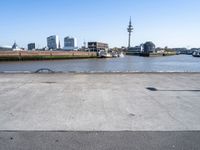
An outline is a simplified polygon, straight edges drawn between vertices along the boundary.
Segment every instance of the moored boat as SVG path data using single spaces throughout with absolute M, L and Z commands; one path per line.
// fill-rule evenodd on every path
M 126 56 L 121 52 L 121 53 L 117 56 L 122 58 Z
M 101 54 L 101 58 L 112 58 L 113 56 L 111 54 L 107 53 L 102 55 Z
M 112 55 L 112 57 L 117 58 L 118 56 L 119 55 L 115 52 L 113 52 Z
M 192 57 L 200 57 L 200 51 L 194 51 L 192 55 L 194 56 Z
M 99 55 L 100 58 L 112 58 L 113 56 L 109 53 L 105 51 L 101 50 L 103 51 L 100 51 L 98 55 Z

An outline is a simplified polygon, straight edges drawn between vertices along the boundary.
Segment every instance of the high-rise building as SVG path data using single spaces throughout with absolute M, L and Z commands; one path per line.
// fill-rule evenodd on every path
M 59 37 L 56 35 L 54 35 L 47 38 L 47 47 L 52 50 L 56 50 L 60 48 L 59 45 L 60 45 L 59 42 L 60 44 Z
M 65 38 L 64 39 L 64 50 L 78 50 L 77 41 L 77 39 L 72 37 L 67 37 Z
M 35 50 L 35 43 L 29 43 L 28 46 L 28 50 Z

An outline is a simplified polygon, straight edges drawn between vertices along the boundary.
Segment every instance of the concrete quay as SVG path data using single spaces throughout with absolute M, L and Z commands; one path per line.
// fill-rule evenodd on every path
M 45 130 L 54 131 L 130 131 L 195 131 L 200 130 L 200 73 L 96 73 L 92 74 L 82 73 L 57 73 L 53 74 L 0 74 L 0 130 L 5 131 L 13 131 L 18 130 L 25 131 L 36 130 L 41 131 Z
M 200 136 L 200 73 L 96 73 L 92 74 L 82 73 L 56 73 L 52 74 L 0 74 L 0 150 L 61 150 L 65 149 L 70 150 L 123 150 L 128 150 L 132 149 L 139 150 L 200 150 L 200 144 L 199 142 Z
M 97 53 L 93 52 L 89 52 L 73 51 L 0 51 L 0 61 L 15 61 L 32 60 L 48 60 L 65 59 L 76 59 L 93 58 L 97 58 Z

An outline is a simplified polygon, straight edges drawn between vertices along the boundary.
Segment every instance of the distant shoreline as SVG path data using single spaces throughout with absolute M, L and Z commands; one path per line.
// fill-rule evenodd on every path
M 68 59 L 83 59 L 94 58 L 98 58 L 96 53 L 94 52 L 88 52 L 72 51 L 68 52 L 62 51 L 1 51 L 0 54 L 0 61 L 20 61 L 43 60 L 51 60 Z
M 125 54 L 131 56 L 135 56 L 150 57 L 158 57 L 173 56 L 178 54 L 175 52 L 171 52 L 157 53 L 146 53 L 148 54 L 142 53 L 134 53 L 128 52 Z

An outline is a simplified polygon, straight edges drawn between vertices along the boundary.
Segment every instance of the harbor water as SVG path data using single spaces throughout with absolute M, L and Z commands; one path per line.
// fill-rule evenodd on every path
M 131 56 L 127 56 L 123 58 L 98 59 L 83 59 L 65 60 L 31 61 L 22 61 L 4 62 L 0 62 L 0 72 L 34 72 L 42 68 L 47 68 L 53 71 L 58 72 L 200 72 L 200 58 L 196 58 L 189 55 L 175 55 L 177 56 L 159 57 L 145 57 Z

